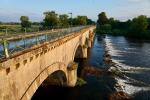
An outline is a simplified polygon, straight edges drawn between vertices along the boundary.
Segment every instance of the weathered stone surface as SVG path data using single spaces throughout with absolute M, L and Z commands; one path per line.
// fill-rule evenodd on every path
M 86 37 L 87 39 L 87 34 L 89 34 L 91 39 L 95 36 L 92 35 L 95 28 L 96 27 L 89 27 L 91 28 L 84 29 L 77 33 L 72 33 L 72 34 L 53 42 L 47 42 L 33 47 L 27 50 L 17 53 L 13 56 L 8 58 L 8 59 L 3 60 L 0 64 L 0 100 L 30 100 L 38 88 L 47 77 L 53 73 L 59 70 L 63 71 L 65 74 L 67 78 L 67 85 L 72 87 L 76 85 L 75 84 L 77 79 L 77 65 L 75 64 L 71 64 L 71 70 L 67 68 L 69 64 L 74 61 L 75 56 L 79 49 L 78 48 L 80 45 L 81 49 L 80 53 L 82 53 L 81 57 L 83 58 L 87 57 L 87 48 L 83 48 L 82 46 L 85 45 Z M 90 35 L 89 33 L 90 30 Z

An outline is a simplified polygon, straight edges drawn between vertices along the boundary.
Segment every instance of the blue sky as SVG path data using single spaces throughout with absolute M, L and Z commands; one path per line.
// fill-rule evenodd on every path
M 12 22 L 19 21 L 20 16 L 23 15 L 29 16 L 30 20 L 35 21 L 42 21 L 43 17 L 43 12 L 47 11 L 54 10 L 59 14 L 63 14 L 63 13 L 67 14 L 70 12 L 72 12 L 74 17 L 78 15 L 86 15 L 90 18 L 94 20 L 97 20 L 97 14 L 103 11 L 106 12 L 108 17 L 113 17 L 117 19 L 124 20 L 130 19 L 141 14 L 146 15 L 150 17 L 150 0 L 0 0 L 0 21 L 4 21 L 7 22 L 11 21 Z

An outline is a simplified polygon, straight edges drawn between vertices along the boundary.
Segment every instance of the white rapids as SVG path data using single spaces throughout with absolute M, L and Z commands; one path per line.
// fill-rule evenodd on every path
M 115 67 L 111 67 L 110 66 L 109 71 L 114 70 L 117 68 L 117 70 L 118 70 L 125 73 L 137 73 L 141 70 L 143 70 L 150 71 L 150 68 L 139 67 L 129 66 L 123 63 L 123 60 L 118 60 L 112 57 L 114 56 L 118 57 L 122 56 L 121 54 L 127 51 L 123 51 L 117 50 L 115 49 L 114 45 L 111 40 L 107 35 L 104 39 L 105 47 L 105 51 L 106 49 L 107 53 L 113 58 L 111 59 L 114 64 L 115 62 Z M 150 85 L 148 84 L 146 84 L 142 82 L 128 77 L 124 75 L 125 79 L 123 79 L 119 77 L 117 77 L 115 78 L 117 82 L 116 87 L 115 87 L 117 91 L 122 91 L 130 95 L 131 95 L 142 90 L 150 90 Z M 143 84 L 143 86 L 134 86 L 130 83 L 136 83 Z M 134 50 L 136 48 L 124 48 L 128 50 L 130 49 Z

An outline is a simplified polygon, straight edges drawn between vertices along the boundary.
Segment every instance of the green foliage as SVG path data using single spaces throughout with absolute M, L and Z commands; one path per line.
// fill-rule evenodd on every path
M 31 22 L 29 20 L 28 16 L 21 16 L 20 19 L 22 28 L 27 28 L 31 27 Z
M 98 15 L 97 26 L 97 32 L 101 34 L 107 34 L 111 32 L 111 25 L 107 22 L 109 22 L 107 17 L 105 13 L 106 12 L 103 12 Z
M 98 15 L 99 17 L 99 18 L 97 22 L 97 33 L 102 34 L 120 35 L 123 35 L 129 37 L 143 39 L 150 39 L 150 18 L 145 17 L 147 16 L 142 15 L 135 18 L 134 19 L 123 22 L 119 21 L 120 20 L 116 20 L 113 18 L 109 18 L 107 21 L 107 17 L 105 13 L 103 12 Z
M 65 26 L 65 28 L 70 26 L 72 25 L 74 26 L 85 25 L 89 24 L 88 25 L 96 24 L 92 20 L 87 18 L 87 16 L 78 16 L 74 18 L 68 18 L 68 15 L 66 14 L 59 15 L 53 11 L 46 11 L 48 12 L 44 12 L 45 17 L 42 22 L 32 22 L 32 24 L 29 20 L 29 17 L 27 16 L 21 16 L 20 18 L 21 24 L 17 22 L 11 22 L 3 23 L 5 22 L 0 22 L 0 35 L 5 35 L 3 34 L 8 33 L 8 35 L 13 34 L 20 33 L 24 33 L 25 31 L 28 32 L 36 32 L 40 30 L 59 28 L 64 28 Z
M 0 26 L 0 32 L 1 34 L 0 35 L 4 35 L 6 33 L 6 29 L 7 29 L 7 33 L 10 34 L 15 33 L 13 34 L 21 32 L 21 28 L 22 29 L 20 25 L 7 25 L 3 24 L 1 25 Z
M 71 23 L 71 21 L 74 26 L 79 25 L 94 25 L 96 23 L 90 19 L 87 18 L 87 16 L 77 16 L 76 18 L 70 19 L 69 18 L 69 23 Z
M 87 84 L 87 82 L 81 78 L 78 77 L 77 80 L 76 86 L 81 86 Z
M 99 26 L 103 25 L 108 24 L 108 19 L 105 13 L 106 12 L 103 12 L 98 15 L 98 19 L 97 24 L 98 22 Z
M 69 25 L 68 15 L 64 14 L 60 15 L 59 16 L 60 26 L 63 27 L 68 27 Z
M 148 23 L 148 30 L 150 30 L 150 18 L 147 19 Z
M 43 26 L 47 28 L 52 28 L 58 25 L 59 21 L 58 14 L 55 13 L 55 11 L 47 11 L 49 12 L 44 12 L 45 17 L 43 21 Z
M 87 16 L 77 16 L 76 23 L 76 25 L 86 25 L 87 23 Z
M 99 32 L 101 34 L 106 34 L 111 33 L 111 25 L 109 24 L 103 24 L 105 25 L 101 25 L 98 30 L 100 30 L 96 32 Z
M 130 32 L 129 36 L 131 33 L 131 36 L 134 35 L 132 36 L 141 37 L 143 32 L 144 33 L 145 33 L 148 27 L 148 24 L 147 17 L 142 15 L 141 16 L 137 16 L 139 17 L 133 19 L 131 24 L 129 32 Z
M 76 26 L 79 25 L 86 25 L 89 24 L 87 25 L 94 24 L 94 22 L 90 19 L 87 18 L 87 16 L 78 16 L 75 18 L 68 18 L 68 15 L 64 14 L 60 15 L 59 16 L 58 18 L 58 14 L 57 14 L 53 11 L 49 11 L 44 13 L 45 17 L 42 23 L 42 26 L 45 28 L 52 29 L 50 28 L 59 27 L 57 26 L 62 27 L 68 27 L 72 25 Z
M 95 22 L 88 18 L 87 19 L 87 25 L 95 25 Z
M 4 35 L 6 33 L 6 29 L 7 29 L 8 35 L 22 33 L 24 33 L 24 31 L 21 26 L 22 25 L 0 25 L 0 35 Z M 29 32 L 37 32 L 39 30 L 39 26 L 37 25 L 32 25 L 32 27 L 27 28 L 26 31 Z

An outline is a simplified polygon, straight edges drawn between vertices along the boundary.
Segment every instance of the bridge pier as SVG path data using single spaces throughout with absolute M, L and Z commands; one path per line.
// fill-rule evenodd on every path
M 92 41 L 89 39 L 88 38 L 87 43 L 89 48 L 93 47 L 92 46 Z
M 93 33 L 90 33 L 90 38 L 89 39 L 91 42 L 91 44 L 94 42 L 95 32 L 91 32 Z
M 87 58 L 87 54 L 88 46 L 86 43 L 85 45 L 83 45 L 82 49 L 83 55 L 82 59 L 83 58 Z
M 77 72 L 78 64 L 74 62 L 72 62 L 68 65 L 67 70 L 68 75 L 67 78 L 68 76 L 67 86 L 72 87 L 74 87 L 76 85 L 77 79 Z

